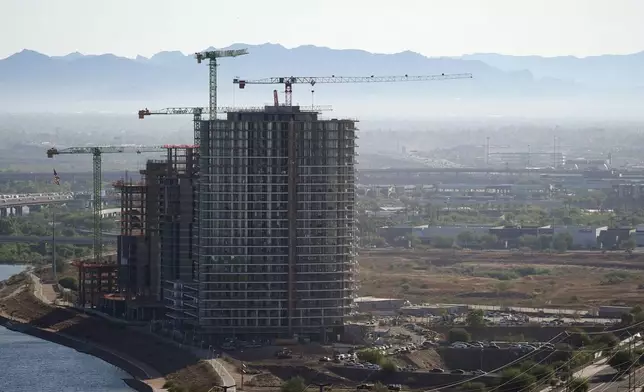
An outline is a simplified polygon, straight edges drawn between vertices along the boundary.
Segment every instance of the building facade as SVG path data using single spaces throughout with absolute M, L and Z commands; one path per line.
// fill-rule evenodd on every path
M 201 122 L 198 203 L 198 233 L 195 237 L 197 266 L 195 286 L 176 287 L 173 296 L 182 298 L 181 319 L 193 323 L 203 334 L 218 335 L 291 337 L 295 335 L 327 340 L 339 335 L 354 298 L 357 267 L 354 225 L 354 177 L 356 126 L 353 120 L 320 120 L 317 113 L 300 111 L 298 107 L 267 107 L 264 111 L 228 113 L 225 120 L 205 121 Z

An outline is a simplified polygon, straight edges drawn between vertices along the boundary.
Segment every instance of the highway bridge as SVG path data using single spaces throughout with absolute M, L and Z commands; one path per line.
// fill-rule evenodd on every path
M 0 236 L 0 243 L 52 243 L 52 237 L 50 236 L 43 237 L 35 236 L 8 236 Z M 56 243 L 59 244 L 88 245 L 93 245 L 93 237 L 70 237 L 56 236 Z M 117 241 L 117 236 L 110 236 L 103 234 L 103 242 L 106 244 L 115 244 Z
M 518 174 L 526 173 L 539 174 L 572 175 L 582 175 L 586 171 L 578 170 L 571 170 L 544 168 L 497 168 L 469 167 L 425 167 L 421 168 L 394 168 L 372 169 L 367 169 L 357 170 L 358 174 L 372 175 L 375 174 L 399 174 L 430 173 L 469 173 Z M 593 172 L 599 174 L 603 174 L 608 177 L 617 177 L 621 174 L 628 175 L 644 175 L 644 171 L 615 171 Z
M 44 194 L 18 195 L 0 195 L 0 217 L 4 217 L 12 215 L 19 216 L 23 215 L 23 207 L 30 207 L 40 206 L 48 204 L 58 204 L 70 202 L 74 200 L 74 196 L 70 193 L 52 193 Z
M 8 180 L 19 181 L 21 180 L 26 181 L 52 181 L 53 175 L 51 171 L 45 172 L 0 172 L 0 181 L 10 181 Z M 62 182 L 91 181 L 93 178 L 93 174 L 91 170 L 86 172 L 58 172 Z M 102 171 L 102 177 L 104 181 L 116 181 L 123 178 L 125 175 L 125 171 Z M 128 172 L 128 177 L 132 177 L 135 180 L 139 178 L 137 171 Z
M 5 208 L 10 207 L 21 206 L 38 205 L 54 203 L 62 203 L 75 199 L 72 193 L 44 193 L 43 194 L 21 195 L 0 195 L 0 208 Z

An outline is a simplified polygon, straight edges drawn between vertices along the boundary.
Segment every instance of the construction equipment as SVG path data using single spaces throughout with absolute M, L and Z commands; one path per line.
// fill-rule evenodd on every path
M 248 49 L 238 49 L 236 50 L 217 50 L 195 53 L 195 57 L 199 64 L 204 60 L 209 60 L 209 105 L 209 111 L 210 119 L 212 120 L 216 118 L 217 108 L 217 59 L 227 57 L 236 57 L 248 54 Z
M 101 168 L 102 160 L 102 154 L 109 153 L 135 153 L 139 154 L 144 153 L 163 152 L 170 148 L 178 147 L 173 145 L 160 145 L 158 146 L 106 146 L 84 147 L 71 147 L 62 149 L 52 148 L 48 149 L 46 153 L 48 158 L 52 158 L 57 155 L 84 154 L 91 154 L 93 157 L 93 232 L 94 239 L 93 243 L 94 249 L 94 261 L 99 264 L 102 260 L 102 243 L 101 214 L 102 172 Z
M 459 79 L 467 79 L 472 78 L 472 74 L 468 73 L 461 74 L 446 74 L 422 76 L 412 76 L 408 75 L 400 76 L 382 76 L 356 77 L 333 76 L 325 77 L 275 77 L 253 80 L 246 80 L 237 78 L 233 79 L 233 84 L 238 84 L 240 89 L 244 89 L 247 84 L 284 84 L 285 106 L 292 106 L 292 84 L 308 84 L 312 86 L 319 83 L 335 84 L 344 83 L 380 83 L 403 82 L 412 82 Z

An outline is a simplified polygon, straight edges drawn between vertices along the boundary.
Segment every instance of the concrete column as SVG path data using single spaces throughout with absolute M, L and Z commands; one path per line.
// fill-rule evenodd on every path
M 8 208 L 0 208 L 0 217 L 7 217 L 8 215 Z
M 14 208 L 15 212 L 15 216 L 22 216 L 23 214 L 23 208 L 22 206 L 18 206 Z

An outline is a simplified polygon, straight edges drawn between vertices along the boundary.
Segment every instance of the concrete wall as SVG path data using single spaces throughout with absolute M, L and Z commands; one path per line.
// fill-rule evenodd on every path
M 451 326 L 435 326 L 432 329 L 446 336 L 450 329 L 457 328 L 462 328 L 469 332 L 473 341 L 501 341 L 505 340 L 522 341 L 549 341 L 559 334 L 573 328 L 572 326 L 562 327 L 519 326 L 513 327 L 494 326 L 475 328 L 471 327 Z M 605 329 L 600 326 L 595 327 L 575 327 L 591 332 L 597 332 Z
M 506 365 L 511 362 L 517 359 L 517 351 L 508 349 L 457 349 L 445 347 L 437 350 L 445 365 L 449 369 L 461 369 L 467 371 L 471 371 L 479 369 L 486 371 L 491 371 Z M 530 360 L 543 364 L 547 364 L 559 361 L 566 361 L 571 357 L 569 352 L 536 351 L 530 356 Z
M 447 385 L 466 380 L 472 377 L 471 375 L 461 374 L 438 373 L 420 372 L 412 372 L 402 371 L 390 374 L 379 371 L 375 371 L 368 369 L 353 368 L 344 366 L 331 366 L 330 370 L 334 373 L 342 377 L 357 383 L 371 382 L 370 383 L 380 382 L 384 384 L 399 384 L 406 385 L 412 388 L 419 388 L 443 385 Z M 476 379 L 479 381 L 491 385 L 499 380 L 497 376 L 484 376 Z

